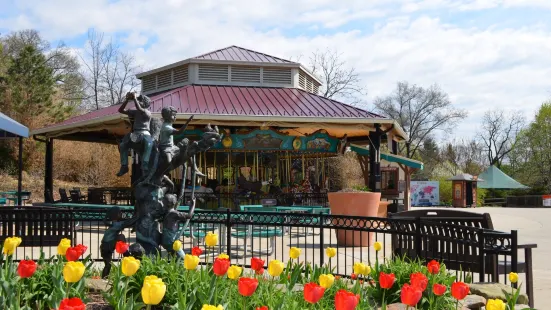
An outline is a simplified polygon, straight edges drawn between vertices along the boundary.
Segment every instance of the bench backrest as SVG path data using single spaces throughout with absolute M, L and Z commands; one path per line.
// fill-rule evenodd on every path
M 430 209 L 424 209 L 420 210 L 413 210 L 387 214 L 389 218 L 420 218 L 426 220 L 444 222 L 450 224 L 460 225 L 488 229 L 494 229 L 490 214 L 488 213 L 477 213 L 464 211 L 439 209 L 434 210 Z

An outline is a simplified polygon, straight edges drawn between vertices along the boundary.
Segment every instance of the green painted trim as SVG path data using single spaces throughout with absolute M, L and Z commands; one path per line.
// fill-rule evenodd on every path
M 422 162 L 421 162 L 397 155 L 384 153 L 381 153 L 381 158 L 387 161 L 392 162 L 400 163 L 412 168 L 423 170 L 424 166 Z M 368 148 L 352 144 L 350 144 L 350 149 L 355 152 L 361 155 L 368 156 L 369 154 L 369 150 Z

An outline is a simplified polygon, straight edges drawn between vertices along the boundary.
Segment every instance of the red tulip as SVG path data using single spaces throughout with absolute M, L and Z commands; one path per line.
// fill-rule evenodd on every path
M 239 293 L 243 296 L 247 297 L 253 295 L 256 290 L 258 286 L 258 280 L 253 278 L 240 277 L 238 281 L 238 287 Z
M 66 256 L 67 261 L 76 261 L 79 259 L 80 255 L 79 249 L 76 247 L 69 247 L 66 252 L 65 256 Z
M 23 260 L 19 262 L 19 264 L 17 270 L 18 273 L 21 278 L 28 278 L 32 276 L 35 272 L 37 267 L 37 263 L 32 260 Z
M 262 275 L 263 274 L 265 270 L 264 268 L 259 268 L 261 269 L 255 270 L 255 274 L 260 275 Z
M 462 300 L 463 299 L 469 294 L 470 290 L 468 285 L 462 282 L 454 282 L 451 287 L 451 293 L 454 298 L 458 300 Z
M 422 292 L 423 291 L 425 290 L 428 284 L 428 279 L 423 273 L 419 272 L 415 273 L 412 273 L 410 276 L 410 281 L 411 285 L 420 288 Z
M 357 278 L 357 275 L 354 273 L 351 274 L 351 279 L 354 280 L 358 279 Z
M 440 265 L 436 260 L 432 260 L 427 264 L 428 272 L 432 274 L 438 274 L 440 269 Z
M 314 304 L 318 302 L 323 296 L 325 289 L 325 288 L 313 282 L 311 282 L 304 285 L 304 299 L 308 302 Z
M 415 307 L 420 300 L 422 296 L 422 291 L 420 288 L 406 283 L 407 284 L 404 284 L 401 290 L 401 302 L 409 306 Z
M 230 262 L 229 259 L 223 258 L 216 258 L 213 265 L 213 271 L 215 275 L 221 276 L 225 275 L 227 271 L 230 266 Z
M 85 305 L 80 298 L 76 297 L 72 297 L 74 298 L 66 298 L 62 300 L 58 309 L 59 310 L 85 310 L 86 306 Z
M 387 274 L 383 272 L 380 272 L 379 279 L 379 283 L 382 289 L 390 289 L 393 285 L 395 281 L 395 276 L 393 273 Z
M 115 247 L 116 252 L 121 255 L 125 253 L 129 250 L 130 245 L 129 244 L 122 241 L 117 241 Z
M 270 309 L 266 306 L 261 306 L 263 307 L 257 307 L 256 310 L 268 310 Z
M 87 250 L 89 248 L 81 244 L 76 245 L 75 247 L 80 254 L 81 257 Z
M 360 296 L 342 289 L 336 293 L 335 298 L 335 309 L 338 310 L 351 310 L 355 309 L 359 302 Z
M 265 261 L 261 259 L 256 257 L 252 257 L 251 260 L 251 269 L 257 271 L 264 268 L 264 265 Z
M 200 247 L 196 246 L 192 248 L 192 252 L 191 250 L 193 256 L 200 256 L 203 252 L 203 251 Z
M 437 296 L 441 296 L 442 295 L 446 292 L 447 288 L 445 285 L 441 284 L 434 284 L 432 289 L 434 294 Z

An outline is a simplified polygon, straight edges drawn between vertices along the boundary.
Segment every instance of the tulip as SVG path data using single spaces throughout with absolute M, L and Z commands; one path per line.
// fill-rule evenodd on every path
M 58 251 L 58 255 L 65 255 L 67 250 L 71 245 L 71 241 L 69 239 L 65 238 L 63 238 L 58 245 L 57 249 Z
M 81 299 L 77 297 L 72 297 L 74 298 L 66 298 L 62 300 L 58 309 L 59 310 L 85 310 L 86 306 L 82 301 Z
M 415 273 L 412 273 L 410 276 L 410 284 L 413 286 L 417 287 L 423 291 L 425 290 L 428 284 L 428 279 L 423 273 L 419 272 Z
M 518 281 L 518 274 L 513 272 L 509 273 L 509 279 L 511 283 L 517 283 Z
M 126 253 L 129 249 L 130 245 L 128 243 L 121 241 L 117 241 L 115 247 L 116 252 L 121 255 Z
M 422 290 L 418 287 L 409 285 L 407 283 L 402 286 L 400 297 L 401 295 L 401 302 L 406 305 L 413 307 L 415 307 L 420 300 L 422 296 Z
M 204 304 L 202 308 L 200 309 L 203 310 L 224 310 L 223 306 L 221 305 L 216 306 L 212 305 Z
M 303 292 L 305 301 L 310 302 L 308 303 L 314 304 L 316 303 L 322 298 L 325 291 L 325 288 L 315 283 L 311 282 L 304 285 L 304 290 Z
M 79 256 L 79 257 L 82 256 L 87 250 L 89 248 L 81 244 L 79 244 L 76 246 L 75 247 L 80 255 Z
M 253 278 L 249 278 L 243 277 L 238 279 L 238 290 L 241 295 L 247 297 L 253 295 L 256 290 L 258 286 L 258 280 Z
M 255 270 L 255 274 L 258 275 L 263 275 L 265 270 L 264 268 L 259 268 L 261 269 Z
M 331 247 L 327 247 L 326 250 L 326 255 L 330 258 L 332 258 L 336 256 L 337 252 L 337 250 L 336 249 Z
M 266 306 L 261 306 L 263 307 L 257 307 L 256 310 L 268 310 L 270 309 Z
M 289 252 L 290 258 L 295 259 L 297 259 L 301 254 L 301 250 L 299 248 L 295 247 L 291 247 Z
M 451 287 L 451 293 L 454 298 L 458 300 L 462 300 L 463 299 L 469 294 L 470 290 L 468 285 L 462 282 L 454 282 Z
M 221 276 L 225 275 L 230 266 L 230 261 L 227 259 L 216 258 L 213 265 L 213 271 L 217 276 Z
M 242 268 L 238 266 L 233 265 L 232 267 L 231 265 L 227 272 L 228 278 L 232 279 L 233 280 L 237 280 L 241 274 L 242 272 Z
M 428 272 L 432 274 L 438 274 L 440 269 L 440 264 L 435 260 L 431 260 L 427 265 Z
M 201 248 L 196 246 L 192 248 L 192 255 L 195 256 L 200 256 L 203 252 Z
M 273 260 L 269 262 L 268 267 L 268 272 L 271 276 L 276 277 L 280 276 L 283 271 L 285 266 L 281 261 L 277 260 Z
M 122 259 L 121 268 L 122 273 L 126 276 L 128 277 L 132 276 L 137 272 L 140 267 L 140 261 L 131 256 L 127 256 Z
M 338 310 L 351 310 L 355 309 L 359 302 L 360 298 L 360 296 L 348 291 L 341 289 L 336 293 L 335 298 L 335 309 Z
M 502 300 L 498 299 L 489 299 L 487 302 L 486 306 L 486 310 L 504 310 L 506 309 L 506 305 Z
M 370 274 L 371 270 L 371 267 L 365 264 L 360 262 L 356 262 L 353 267 L 355 275 L 362 275 L 366 276 Z
M 358 279 L 357 278 L 357 275 L 354 273 L 351 274 L 351 279 L 354 280 Z
M 80 255 L 79 250 L 75 247 L 70 247 L 66 250 L 65 255 L 67 261 L 76 261 L 79 259 Z
M 437 296 L 441 296 L 442 295 L 446 292 L 447 288 L 445 285 L 441 284 L 434 284 L 432 289 L 433 293 Z
M 3 251 L 3 253 L 7 255 L 12 255 L 14 254 L 17 247 L 21 244 L 22 240 L 21 238 L 17 237 L 9 237 L 4 240 Z
M 70 261 L 65 264 L 65 265 L 63 269 L 63 274 L 64 280 L 68 283 L 75 283 L 81 280 L 82 276 L 83 276 L 85 271 L 85 267 L 83 263 L 79 261 Z
M 380 251 L 382 248 L 382 243 L 380 242 L 376 242 L 375 241 L 374 246 L 375 251 Z
M 252 257 L 251 260 L 251 269 L 258 271 L 264 267 L 264 260 L 261 259 L 256 257 Z
M 320 286 L 325 287 L 323 288 L 328 289 L 333 285 L 335 278 L 332 274 L 323 274 L 319 276 L 319 280 Z
M 141 293 L 143 301 L 146 305 L 158 305 L 163 298 L 166 292 L 166 286 L 161 279 L 153 275 L 145 277 L 143 286 L 141 290 Z
M 180 240 L 176 240 L 176 242 L 175 240 L 172 246 L 173 250 L 177 252 L 181 250 L 183 247 L 183 245 L 181 241 Z
M 17 272 L 21 278 L 28 278 L 32 276 L 35 272 L 37 268 L 37 263 L 32 260 L 22 260 L 21 262 L 20 260 L 17 270 Z
M 383 272 L 380 272 L 379 279 L 379 283 L 382 289 L 391 289 L 395 281 L 395 276 L 393 273 L 387 274 Z
M 197 256 L 186 254 L 184 258 L 184 265 L 185 269 L 190 270 L 195 270 L 199 263 L 199 257 Z
M 229 256 L 226 254 L 225 253 L 221 253 L 218 257 L 218 258 L 223 259 L 228 259 L 229 261 Z
M 210 232 L 208 232 L 205 238 L 205 243 L 207 247 L 215 247 L 218 243 L 218 235 L 214 233 Z

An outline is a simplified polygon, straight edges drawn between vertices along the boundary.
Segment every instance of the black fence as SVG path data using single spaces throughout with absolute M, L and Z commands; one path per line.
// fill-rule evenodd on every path
M 289 259 L 289 247 L 296 247 L 303 250 L 299 260 L 316 264 L 331 264 L 336 274 L 350 275 L 354 261 L 373 262 L 377 254 L 383 261 L 393 254 L 426 260 L 435 259 L 442 261 L 451 269 L 472 272 L 478 281 L 487 281 L 490 274 L 492 281 L 499 281 L 499 275 L 504 275 L 501 281 L 508 281 L 505 272 L 517 271 L 518 247 L 516 230 L 506 233 L 472 227 L 415 219 L 395 219 L 358 217 L 292 212 L 235 212 L 228 209 L 223 211 L 197 211 L 188 228 L 184 230 L 182 238 L 187 253 L 195 245 L 204 248 L 204 240 L 208 232 L 216 232 L 219 237 L 218 246 L 206 250 L 204 256 L 205 261 L 220 253 L 225 253 L 231 256 L 234 263 L 247 266 L 253 256 L 267 260 L 278 259 L 284 261 Z M 87 245 L 93 260 L 101 261 L 99 248 L 103 234 L 111 223 L 106 220 L 106 209 L 65 209 L 38 207 L 2 207 L 0 211 L 0 241 L 9 236 L 20 236 L 24 241 L 15 255 L 15 259 L 31 258 L 38 259 L 41 248 L 47 256 L 56 254 L 58 241 L 62 238 L 70 238 L 74 244 L 81 243 Z M 333 258 L 326 257 L 326 247 L 336 248 L 338 254 Z M 129 228 L 124 232 L 129 242 L 135 242 L 135 234 Z M 378 241 L 385 245 L 382 251 L 374 252 L 372 245 Z M 133 210 L 124 210 L 123 218 L 133 217 Z M 506 264 L 496 265 L 497 260 Z

